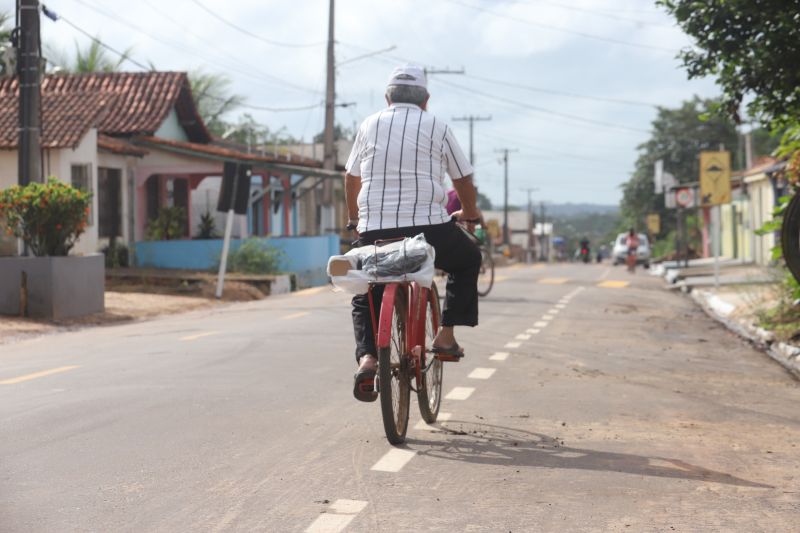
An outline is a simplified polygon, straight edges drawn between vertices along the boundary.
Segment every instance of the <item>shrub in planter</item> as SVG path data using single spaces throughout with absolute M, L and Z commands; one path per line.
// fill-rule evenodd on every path
M 106 269 L 119 268 L 125 268 L 129 266 L 129 258 L 130 256 L 129 251 L 126 245 L 114 241 L 101 250 L 105 257 L 105 265 Z
M 198 230 L 198 234 L 197 239 L 214 239 L 218 238 L 216 230 L 216 224 L 214 216 L 210 212 L 206 211 L 201 217 L 197 228 Z
M 80 190 L 51 177 L 44 183 L 33 182 L 23 187 L 19 185 L 0 191 L 0 219 L 4 220 L 7 235 L 21 238 L 36 256 L 66 256 L 85 229 L 91 201 L 91 194 Z
M 227 270 L 233 272 L 251 274 L 268 274 L 280 272 L 280 264 L 284 256 L 283 251 L 272 246 L 266 240 L 255 238 L 250 238 L 241 243 L 238 249 L 229 253 L 228 257 Z
M 180 207 L 164 207 L 159 210 L 157 218 L 150 220 L 147 225 L 146 230 L 146 238 L 149 240 L 172 240 L 180 238 L 184 236 L 184 230 L 186 223 L 186 212 L 184 208 Z

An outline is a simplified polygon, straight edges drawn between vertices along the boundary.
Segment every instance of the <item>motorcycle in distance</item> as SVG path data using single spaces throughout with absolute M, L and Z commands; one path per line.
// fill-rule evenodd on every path
M 588 263 L 591 261 L 591 257 L 589 245 L 589 241 L 586 239 L 580 241 L 580 260 L 584 263 Z

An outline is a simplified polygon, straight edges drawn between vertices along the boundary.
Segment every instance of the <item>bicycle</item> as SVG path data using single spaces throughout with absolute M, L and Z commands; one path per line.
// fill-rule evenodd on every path
M 482 257 L 480 271 L 478 279 L 478 294 L 483 297 L 487 296 L 493 287 L 494 277 L 494 262 L 489 244 L 485 243 L 480 244 L 481 255 Z
M 430 348 L 439 326 L 440 314 L 438 291 L 434 282 L 429 290 L 415 282 L 370 283 L 368 297 L 378 355 L 378 368 L 375 385 L 379 395 L 385 434 L 391 444 L 400 444 L 404 442 L 408 426 L 410 398 L 411 390 L 416 392 L 421 416 L 426 423 L 431 424 L 436 421 L 440 409 L 443 372 L 443 361 L 454 360 L 445 356 L 433 355 Z M 373 289 L 377 285 L 384 285 L 381 308 L 376 316 Z

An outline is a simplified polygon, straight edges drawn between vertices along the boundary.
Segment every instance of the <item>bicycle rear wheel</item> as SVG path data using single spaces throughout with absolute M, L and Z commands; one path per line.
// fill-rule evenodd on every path
M 423 351 L 420 362 L 423 366 L 421 383 L 417 392 L 417 397 L 421 416 L 426 423 L 433 424 L 437 419 L 441 402 L 441 396 L 443 372 L 443 365 L 442 361 Z M 432 284 L 428 297 L 428 301 L 424 304 L 426 308 L 426 346 L 431 345 L 439 327 L 440 313 L 438 291 L 435 284 Z
M 481 296 L 487 296 L 492 288 L 494 280 L 494 262 L 490 252 L 485 247 L 481 247 L 481 265 L 478 280 L 478 294 Z
M 409 418 L 410 388 L 409 361 L 406 344 L 406 306 L 403 291 L 398 288 L 392 311 L 390 342 L 388 348 L 378 348 L 379 366 L 378 370 L 379 382 L 379 392 L 383 422 L 386 436 L 390 443 L 397 444 L 404 442 Z
M 800 281 L 800 194 L 796 193 L 789 202 L 784 211 L 781 232 L 781 243 L 783 254 L 787 267 L 796 280 Z

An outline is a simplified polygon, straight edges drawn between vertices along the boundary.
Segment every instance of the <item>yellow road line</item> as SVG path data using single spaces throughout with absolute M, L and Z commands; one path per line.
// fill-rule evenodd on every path
M 33 373 L 1 381 L 0 380 L 0 385 L 8 385 L 15 384 L 51 375 L 68 371 L 74 369 L 79 368 L 79 366 L 66 366 Z
M 543 284 L 551 284 L 555 285 L 562 284 L 566 283 L 568 280 L 568 278 L 543 278 L 539 280 L 538 279 L 538 283 Z
M 178 340 L 185 341 L 189 341 L 194 340 L 205 337 L 215 335 L 216 335 L 220 332 L 212 331 L 210 332 L 205 332 L 187 336 L 183 337 L 182 337 Z
M 329 288 L 326 286 L 321 286 L 319 287 L 314 287 L 297 291 L 292 294 L 295 296 L 308 296 L 317 294 Z
M 540 263 L 538 263 L 533 266 L 534 269 L 544 269 L 546 266 L 547 265 Z
M 306 311 L 307 312 L 298 312 L 294 313 L 281 317 L 283 320 L 287 320 L 294 319 L 309 315 L 311 313 Z
M 508 280 L 510 278 L 507 276 L 497 276 L 494 278 L 494 282 L 500 282 Z
M 597 284 L 597 287 L 604 288 L 623 288 L 628 286 L 630 282 L 624 281 L 620 281 L 608 280 Z

